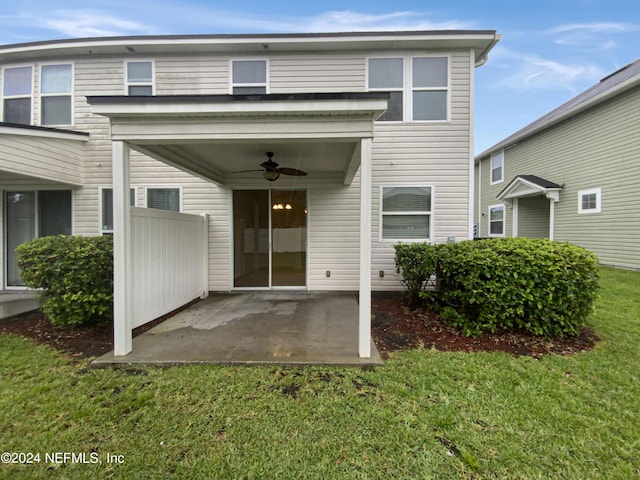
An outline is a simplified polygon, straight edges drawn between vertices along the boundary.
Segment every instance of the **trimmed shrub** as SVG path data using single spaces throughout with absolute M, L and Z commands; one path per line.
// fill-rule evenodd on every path
M 37 238 L 17 247 L 18 264 L 22 270 L 22 279 L 28 287 L 41 289 L 40 296 L 43 312 L 55 326 L 68 326 L 111 321 L 113 317 L 113 245 L 111 236 L 87 237 L 59 235 Z
M 431 285 L 430 280 L 432 276 L 436 274 L 436 265 L 435 246 L 427 243 L 422 243 L 404 244 L 400 243 L 395 245 L 395 261 L 398 272 L 402 274 L 402 282 L 406 287 L 411 305 L 417 303 L 426 290 L 427 287 Z
M 504 238 L 437 245 L 437 274 L 440 286 L 439 299 L 446 305 L 442 313 L 450 323 L 462 329 L 466 336 L 475 336 L 487 332 L 523 330 L 539 336 L 557 336 L 578 334 L 592 308 L 597 295 L 598 283 L 597 257 L 579 246 L 540 239 Z

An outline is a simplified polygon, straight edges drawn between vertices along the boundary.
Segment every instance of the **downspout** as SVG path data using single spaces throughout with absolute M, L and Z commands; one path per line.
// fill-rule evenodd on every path
M 501 36 L 494 32 L 493 39 L 483 52 L 479 55 L 478 59 L 475 63 L 475 67 L 478 68 L 484 65 L 488 60 L 488 52 L 501 40 Z

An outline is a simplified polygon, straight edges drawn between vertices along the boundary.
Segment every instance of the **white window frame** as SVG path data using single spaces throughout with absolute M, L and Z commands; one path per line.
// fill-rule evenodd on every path
M 103 229 L 104 224 L 103 213 L 103 190 L 112 190 L 113 192 L 113 187 L 110 185 L 106 186 L 99 186 L 98 190 L 99 199 L 98 197 L 99 215 L 99 222 L 98 231 L 100 235 L 109 234 L 113 234 L 113 229 Z M 132 206 L 138 206 L 138 188 L 132 185 L 129 189 L 134 191 L 134 202 Z
M 488 230 L 488 237 L 492 237 L 497 238 L 506 236 L 506 224 L 507 226 L 506 217 L 506 208 L 505 204 L 497 204 L 495 205 L 490 205 L 488 208 L 488 222 L 487 226 Z M 498 210 L 502 210 L 503 214 L 502 222 L 503 226 L 501 234 L 495 234 L 491 233 L 491 223 L 492 225 L 491 214 L 492 210 Z
M 495 185 L 504 182 L 504 164 L 505 166 L 504 157 L 504 150 L 495 153 L 491 155 L 489 160 L 490 166 L 489 173 L 490 171 L 490 185 Z M 501 176 L 499 180 L 494 181 L 493 177 L 493 173 L 498 167 L 493 167 L 493 159 L 499 155 L 501 156 L 501 162 L 500 166 L 501 172 Z
M 151 189 L 171 189 L 178 190 L 179 196 L 179 203 L 180 203 L 178 212 L 181 213 L 184 211 L 183 192 L 183 186 L 181 185 L 150 184 L 144 186 L 144 204 L 145 208 L 151 208 L 147 206 L 149 197 L 148 192 Z
M 379 234 L 379 242 L 386 243 L 411 242 L 409 243 L 422 242 L 433 243 L 433 239 L 435 238 L 434 231 L 435 203 L 435 185 L 430 185 L 413 183 L 409 184 L 397 183 L 392 184 L 384 184 L 379 186 L 379 214 L 378 218 Z M 405 188 L 409 188 L 413 187 L 424 188 L 430 188 L 431 194 L 430 202 L 431 204 L 431 211 L 425 211 L 391 212 L 385 213 L 383 210 L 384 188 Z M 383 233 L 383 220 L 384 216 L 402 216 L 405 215 L 429 215 L 429 231 L 430 237 L 422 239 L 413 238 L 409 239 L 389 238 L 384 238 Z
M 38 114 L 38 125 L 47 127 L 70 126 L 74 125 L 75 115 L 75 103 L 74 99 L 75 95 L 75 62 L 49 62 L 47 63 L 43 63 L 39 65 L 38 80 L 39 89 Z M 60 93 L 42 93 L 42 75 L 43 67 L 50 66 L 63 66 L 67 65 L 71 67 L 71 79 L 70 92 L 62 94 Z M 43 124 L 42 103 L 43 98 L 50 97 L 55 97 L 58 96 L 70 96 L 70 124 Z
M 229 60 L 229 94 L 233 95 L 234 87 L 264 87 L 266 94 L 270 93 L 270 59 L 266 58 L 233 58 Z M 245 83 L 235 84 L 233 80 L 233 74 L 234 62 L 255 62 L 259 61 L 265 63 L 265 83 Z
M 152 95 L 156 95 L 156 76 L 155 61 L 152 59 L 128 59 L 124 61 L 124 91 L 126 96 L 131 96 L 129 93 L 129 87 L 134 86 L 134 87 L 147 86 L 151 86 L 152 91 Z M 129 63 L 151 63 L 151 82 L 130 82 L 128 75 L 128 67 Z
M 584 190 L 578 191 L 578 214 L 592 214 L 601 213 L 602 203 L 602 191 L 601 187 L 597 187 L 599 188 L 595 188 Z M 595 194 L 596 204 L 595 208 L 587 209 L 583 209 L 583 197 L 587 195 L 592 195 Z
M 35 95 L 35 77 L 34 77 L 36 69 L 33 64 L 18 64 L 14 65 L 9 65 L 2 67 L 0 74 L 0 97 L 3 99 L 0 103 L 0 119 L 4 120 L 4 99 L 11 99 L 30 98 L 30 108 L 29 125 L 33 125 L 33 118 Z M 31 68 L 31 95 L 13 95 L 5 96 L 4 91 L 5 71 L 8 70 L 20 68 L 25 68 L 27 67 Z
M 365 87 L 367 91 L 381 91 L 386 92 L 399 91 L 403 93 L 403 119 L 398 121 L 376 121 L 377 124 L 394 124 L 405 123 L 428 124 L 438 123 L 439 124 L 451 122 L 451 56 L 446 54 L 438 54 L 435 53 L 426 55 L 386 55 L 365 57 Z M 403 59 L 403 87 L 391 89 L 389 88 L 369 88 L 369 61 L 379 59 Z M 447 62 L 447 83 L 446 87 L 413 87 L 413 60 L 421 58 L 446 58 Z M 446 91 L 446 112 L 445 119 L 433 120 L 414 120 L 413 115 L 413 93 L 420 91 Z

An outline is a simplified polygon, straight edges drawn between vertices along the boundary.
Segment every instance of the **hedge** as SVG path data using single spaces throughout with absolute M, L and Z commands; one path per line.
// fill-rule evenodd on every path
M 402 281 L 407 291 L 410 304 L 416 304 L 429 287 L 434 285 L 431 281 L 432 277 L 436 274 L 436 246 L 428 243 L 417 243 L 407 244 L 399 243 L 394 246 L 396 267 L 398 272 L 402 274 Z
M 41 289 L 40 296 L 43 312 L 55 326 L 68 326 L 111 321 L 113 317 L 113 245 L 111 236 L 87 237 L 59 235 L 37 238 L 17 247 L 18 260 L 23 280 L 28 287 Z
M 429 251 L 429 259 L 423 262 L 434 262 L 439 288 L 437 299 L 443 307 L 442 314 L 449 323 L 460 328 L 466 336 L 475 336 L 488 332 L 523 330 L 539 336 L 577 335 L 593 308 L 598 288 L 597 258 L 594 254 L 578 246 L 542 239 L 504 238 L 498 239 L 442 244 Z

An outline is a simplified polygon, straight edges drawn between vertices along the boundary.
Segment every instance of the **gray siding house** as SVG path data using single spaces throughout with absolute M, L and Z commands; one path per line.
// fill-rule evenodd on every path
M 326 34 L 150 36 L 64 40 L 0 46 L 0 165 L 2 266 L 0 280 L 3 289 L 23 288 L 14 247 L 32 238 L 50 234 L 113 235 L 115 252 L 115 353 L 120 356 L 131 350 L 131 329 L 210 291 L 224 292 L 261 289 L 344 290 L 360 291 L 360 356 L 369 356 L 370 290 L 400 289 L 400 277 L 395 273 L 393 244 L 399 241 L 439 241 L 471 239 L 474 159 L 472 149 L 474 73 L 500 38 L 494 31 L 434 31 Z
M 640 201 L 640 94 L 640 59 L 606 76 L 597 84 L 477 156 L 475 162 L 475 235 L 479 237 L 515 236 L 549 238 L 582 246 L 596 253 L 602 264 L 635 269 L 640 268 L 640 214 L 636 206 Z

